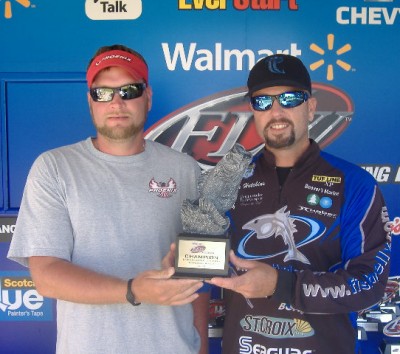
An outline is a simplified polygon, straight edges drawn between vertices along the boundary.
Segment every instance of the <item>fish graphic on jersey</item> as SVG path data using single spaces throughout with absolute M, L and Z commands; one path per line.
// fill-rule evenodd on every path
M 288 252 L 284 258 L 285 262 L 296 260 L 306 264 L 310 264 L 310 262 L 304 254 L 297 250 L 293 234 L 298 231 L 297 230 L 293 220 L 290 216 L 290 211 L 286 212 L 287 205 L 272 214 L 268 214 L 262 215 L 253 219 L 242 226 L 242 229 L 253 231 L 256 235 L 257 239 L 265 239 L 274 236 L 275 238 L 279 236 L 282 237 L 285 244 L 288 248 Z

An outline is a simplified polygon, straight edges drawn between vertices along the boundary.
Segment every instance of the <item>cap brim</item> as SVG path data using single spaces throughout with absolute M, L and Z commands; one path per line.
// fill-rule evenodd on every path
M 283 80 L 279 79 L 281 80 L 274 80 L 259 84 L 249 89 L 247 95 L 249 96 L 255 92 L 256 91 L 266 88 L 278 86 L 291 86 L 295 88 L 303 89 L 307 91 L 311 92 L 310 88 L 302 84 L 297 81 L 289 80 Z

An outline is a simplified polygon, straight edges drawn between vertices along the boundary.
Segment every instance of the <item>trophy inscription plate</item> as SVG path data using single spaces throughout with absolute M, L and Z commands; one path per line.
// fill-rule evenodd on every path
M 175 277 L 188 277 L 208 279 L 214 276 L 228 276 L 229 268 L 229 258 L 230 242 L 228 238 L 224 237 L 206 237 L 200 234 L 196 235 L 190 234 L 181 234 L 177 237 L 179 241 L 175 253 Z

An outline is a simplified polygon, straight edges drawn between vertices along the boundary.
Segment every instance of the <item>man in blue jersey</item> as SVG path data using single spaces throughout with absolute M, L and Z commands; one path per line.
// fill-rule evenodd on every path
M 316 142 L 308 138 L 308 125 L 314 118 L 317 102 L 312 93 L 311 80 L 307 69 L 298 58 L 283 53 L 262 58 L 252 69 L 247 80 L 248 94 L 257 132 L 265 142 L 265 149 L 255 157 L 242 183 L 237 200 L 230 213 L 232 223 L 231 231 L 234 254 L 230 255 L 237 276 L 229 278 L 212 278 L 211 283 L 226 288 L 226 313 L 223 342 L 223 354 L 252 353 L 353 354 L 358 352 L 356 319 L 358 311 L 376 304 L 383 296 L 389 270 L 390 248 L 389 216 L 381 192 L 372 176 L 359 167 L 321 151 Z

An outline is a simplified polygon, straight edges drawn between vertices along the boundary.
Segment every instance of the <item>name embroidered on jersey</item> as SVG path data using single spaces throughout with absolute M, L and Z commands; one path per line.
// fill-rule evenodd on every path
M 152 178 L 149 183 L 149 191 L 150 193 L 154 193 L 159 197 L 164 198 L 168 198 L 172 196 L 172 194 L 176 193 L 177 189 L 177 185 L 175 181 L 171 178 L 166 182 L 158 182 L 153 178 Z

